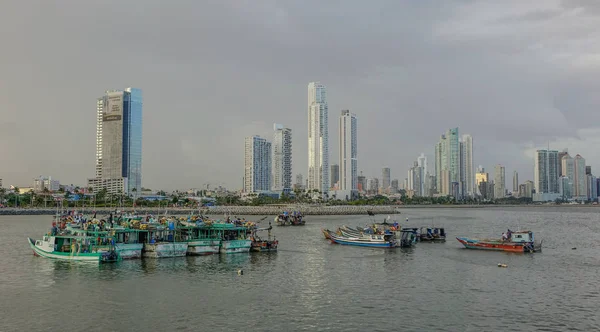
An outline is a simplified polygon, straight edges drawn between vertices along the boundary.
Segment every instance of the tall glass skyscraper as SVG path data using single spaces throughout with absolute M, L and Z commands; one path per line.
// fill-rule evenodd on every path
M 308 86 L 308 184 L 308 190 L 320 190 L 322 198 L 327 198 L 330 184 L 329 171 L 329 167 L 328 119 L 328 107 L 325 86 L 318 82 L 311 82 Z
M 97 126 L 96 177 L 88 180 L 88 184 L 97 192 L 104 189 L 109 193 L 121 193 L 135 196 L 141 192 L 142 156 L 142 121 L 143 107 L 142 90 L 128 87 L 125 91 L 111 90 L 97 100 Z

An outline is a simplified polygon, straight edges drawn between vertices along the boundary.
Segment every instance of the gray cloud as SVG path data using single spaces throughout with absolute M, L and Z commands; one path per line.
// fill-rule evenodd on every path
M 404 178 L 408 167 L 421 151 L 432 157 L 434 143 L 447 128 L 457 126 L 474 137 L 476 163 L 491 169 L 497 162 L 522 172 L 521 179 L 532 177 L 531 149 L 551 142 L 557 149 L 569 144 L 585 149 L 579 142 L 596 142 L 599 100 L 594 90 L 599 84 L 600 48 L 598 28 L 600 8 L 595 1 L 381 1 L 368 3 L 357 1 L 173 1 L 9 1 L 0 12 L 0 35 L 3 45 L 0 55 L 0 154 L 4 162 L 0 175 L 8 183 L 27 185 L 35 175 L 49 174 L 66 183 L 82 183 L 94 174 L 95 100 L 104 90 L 135 86 L 144 90 L 144 186 L 182 189 L 209 183 L 240 187 L 243 167 L 243 137 L 256 134 L 270 137 L 273 121 L 293 128 L 294 146 L 294 173 L 307 173 L 306 84 L 317 79 L 328 86 L 332 162 L 337 156 L 337 121 L 340 109 L 350 109 L 359 116 L 359 168 L 370 176 L 380 176 L 381 166 L 392 166 L 392 177 Z M 600 163 L 600 156 L 590 149 L 585 158 L 594 165 Z

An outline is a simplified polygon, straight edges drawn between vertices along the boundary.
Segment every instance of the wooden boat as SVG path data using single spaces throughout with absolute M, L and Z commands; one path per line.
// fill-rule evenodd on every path
M 334 243 L 345 245 L 351 245 L 356 246 L 369 247 L 392 248 L 397 246 L 397 242 L 393 234 L 382 234 L 364 235 L 360 237 L 347 237 L 338 235 L 332 232 L 328 232 L 331 240 L 333 244 Z
M 419 234 L 420 238 L 419 240 L 421 241 L 432 242 L 445 242 L 446 238 L 445 228 L 423 227 L 421 227 Z
M 186 256 L 188 245 L 188 243 L 182 240 L 179 232 L 175 230 L 173 224 L 171 224 L 168 229 L 157 229 L 149 230 L 145 233 L 141 234 L 146 236 L 141 237 L 143 244 L 143 257 L 150 258 L 158 258 L 179 257 Z
M 120 259 L 117 250 L 107 250 L 96 246 L 97 239 L 93 239 L 85 236 L 63 235 L 52 236 L 47 234 L 40 240 L 34 240 L 28 237 L 28 243 L 33 251 L 34 255 L 47 258 L 69 261 L 88 262 L 96 263 L 105 262 L 114 262 Z
M 246 227 L 228 223 L 215 223 L 210 226 L 218 235 L 221 240 L 219 252 L 223 254 L 244 253 L 249 252 L 252 242 L 249 238 L 248 233 L 251 231 Z
M 274 220 L 277 226 L 298 226 L 305 225 L 305 221 L 303 218 L 302 214 L 298 213 L 293 213 L 289 214 L 288 212 L 285 212 L 281 214 L 277 216 L 276 216 Z
M 509 239 L 473 239 L 465 237 L 457 237 L 457 240 L 468 249 L 492 250 L 497 251 L 502 251 L 523 253 L 530 252 L 528 253 L 540 252 L 542 248 L 542 241 L 539 242 L 535 241 L 533 231 L 523 231 L 511 232 Z
M 419 237 L 418 236 L 418 232 L 417 234 L 416 228 L 404 228 L 399 231 L 401 233 L 399 246 L 403 248 L 409 248 L 415 245 Z
M 221 245 L 221 236 L 218 232 L 213 230 L 209 225 L 203 223 L 198 226 L 195 224 L 192 226 L 180 227 L 182 240 L 188 243 L 187 251 L 187 255 L 210 255 L 219 253 Z
M 271 239 L 271 233 L 272 227 L 270 224 L 268 228 L 257 228 L 253 229 L 250 237 L 251 241 L 251 251 L 262 252 L 277 251 L 278 246 L 278 242 L 275 238 Z M 268 230 L 268 236 L 266 240 L 259 238 L 256 232 Z
M 331 237 L 329 233 L 332 232 L 328 229 L 324 229 L 322 228 L 321 230 L 325 238 L 326 239 L 331 240 Z

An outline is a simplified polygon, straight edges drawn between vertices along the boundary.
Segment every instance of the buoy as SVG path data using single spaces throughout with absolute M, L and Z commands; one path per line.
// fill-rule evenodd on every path
M 238 275 L 243 275 L 243 269 L 242 271 L 241 269 L 237 271 Z
M 507 266 L 507 264 L 499 263 L 498 262 L 498 267 L 501 267 L 506 268 Z

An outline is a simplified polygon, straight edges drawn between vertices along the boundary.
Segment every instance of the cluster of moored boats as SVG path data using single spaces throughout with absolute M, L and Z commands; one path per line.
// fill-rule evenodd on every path
M 418 241 L 439 242 L 444 242 L 446 238 L 445 228 L 423 227 L 419 228 L 415 227 L 401 227 L 396 221 L 394 224 L 384 223 L 375 223 L 363 227 L 359 226 L 354 228 L 343 225 L 339 227 L 334 231 L 327 229 L 321 229 L 325 238 L 336 244 L 370 247 L 383 247 L 390 248 L 399 247 L 406 248 L 413 247 Z
M 390 224 L 384 221 L 383 223 L 375 223 L 362 227 L 360 226 L 355 228 L 343 225 L 339 227 L 334 231 L 327 229 L 321 229 L 325 238 L 336 244 L 348 245 L 365 247 L 402 248 L 409 248 L 414 246 L 418 242 L 445 242 L 447 234 L 444 228 L 434 227 L 401 227 L 397 222 Z M 542 248 L 542 241 L 537 241 L 534 237 L 533 232 L 528 230 L 511 232 L 510 229 L 499 239 L 479 239 L 464 237 L 457 237 L 457 240 L 468 249 L 476 249 L 528 253 L 539 252 Z
M 229 254 L 238 253 L 276 251 L 279 243 L 271 234 L 272 226 L 265 228 L 259 228 L 256 223 L 240 219 L 213 220 L 204 216 L 174 217 L 164 217 L 142 216 L 122 214 L 110 215 L 105 219 L 97 219 L 95 215 L 89 219 L 75 213 L 69 213 L 58 217 L 53 221 L 51 230 L 39 240 L 28 239 L 29 244 L 35 255 L 54 259 L 74 261 L 112 262 L 124 259 L 177 257 L 189 255 Z M 267 231 L 267 238 L 263 239 L 258 235 L 262 231 Z

